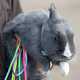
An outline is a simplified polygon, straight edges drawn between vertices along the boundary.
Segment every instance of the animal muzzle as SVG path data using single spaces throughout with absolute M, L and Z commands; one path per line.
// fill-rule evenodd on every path
M 67 76 L 69 73 L 69 65 L 68 61 L 72 60 L 73 56 L 74 58 L 74 53 L 72 53 L 70 49 L 68 44 L 66 44 L 65 49 L 62 55 L 60 54 L 61 55 L 57 54 L 50 57 L 49 58 L 47 54 L 46 56 L 46 54 L 43 50 L 42 52 L 43 56 L 47 57 L 47 59 L 49 59 L 51 64 L 49 65 L 51 65 L 50 68 L 52 68 L 54 64 L 58 65 L 61 71 L 61 73 Z
M 65 56 L 64 60 L 60 61 L 59 66 L 62 74 L 64 75 L 68 75 L 69 73 L 69 65 L 68 61 L 72 59 L 74 55 L 74 53 L 71 53 L 70 49 L 68 44 L 67 43 L 63 54 L 64 58 Z

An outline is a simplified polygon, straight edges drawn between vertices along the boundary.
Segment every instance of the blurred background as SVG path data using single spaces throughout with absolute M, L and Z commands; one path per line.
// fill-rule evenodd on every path
M 70 61 L 70 72 L 68 76 L 65 76 L 61 75 L 60 70 L 58 67 L 54 67 L 54 69 L 50 72 L 49 76 L 49 80 L 80 80 L 80 38 L 79 40 L 80 36 L 80 0 L 20 0 L 20 4 L 23 10 L 23 12 L 25 12 L 35 10 L 39 10 L 43 9 L 47 10 L 51 2 L 55 2 L 56 7 L 58 12 L 63 16 L 71 23 L 74 33 L 75 37 L 74 35 L 75 39 L 74 39 L 75 41 L 76 51 L 76 55 L 72 61 Z

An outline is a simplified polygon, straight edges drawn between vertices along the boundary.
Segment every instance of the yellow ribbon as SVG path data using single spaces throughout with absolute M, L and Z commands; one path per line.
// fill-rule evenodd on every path
M 15 75 L 13 74 L 16 72 L 17 66 L 17 58 L 14 63 L 13 69 L 14 73 L 13 72 L 12 75 L 12 79 L 10 80 L 15 80 Z

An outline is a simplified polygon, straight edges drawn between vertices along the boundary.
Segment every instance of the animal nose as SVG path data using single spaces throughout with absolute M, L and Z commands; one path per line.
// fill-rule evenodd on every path
M 73 55 L 72 54 L 70 50 L 69 44 L 67 43 L 65 47 L 65 49 L 63 53 L 63 57 L 64 56 L 68 58 L 69 58 Z

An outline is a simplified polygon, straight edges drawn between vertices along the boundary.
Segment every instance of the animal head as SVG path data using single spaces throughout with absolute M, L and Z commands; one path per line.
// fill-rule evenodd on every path
M 51 7 L 49 9 L 49 18 L 48 16 L 44 18 L 41 20 L 42 19 L 38 20 L 41 16 L 40 15 L 36 15 L 39 17 L 37 18 L 35 18 L 36 14 L 35 16 L 31 15 L 29 15 L 29 17 L 24 16 L 20 16 L 20 14 L 18 17 L 14 18 L 14 20 L 8 23 L 6 27 L 3 29 L 3 33 L 6 33 L 4 34 L 9 33 L 11 35 L 12 30 L 14 32 L 16 32 L 17 31 L 21 36 L 20 36 L 22 40 L 22 36 L 23 38 L 25 36 L 22 34 L 28 35 L 29 29 L 28 29 L 29 27 L 32 28 L 32 30 L 36 31 L 34 29 L 39 28 L 41 30 L 37 30 L 42 32 L 39 33 L 40 36 L 41 34 L 40 40 L 39 40 L 41 44 L 41 52 L 43 56 L 49 57 L 50 60 L 52 60 L 52 64 L 55 64 L 61 67 L 63 71 L 67 74 L 68 74 L 69 70 L 69 66 L 67 62 L 69 60 L 71 60 L 75 53 L 74 41 L 74 37 L 71 27 L 67 22 L 67 21 L 62 18 L 62 17 L 57 14 L 56 9 L 56 8 L 51 5 Z M 45 16 L 43 14 L 45 13 L 42 13 L 42 16 Z M 26 38 L 29 38 L 29 36 L 26 36 Z M 29 20 L 32 21 L 30 24 Z M 44 23 L 42 20 L 45 20 Z M 33 22 L 37 21 L 36 23 Z M 26 23 L 25 24 L 25 25 L 22 24 Z M 39 34 L 36 34 L 35 36 L 37 35 Z M 37 38 L 39 36 L 35 37 Z M 29 18 L 31 19 L 26 19 Z M 32 39 L 31 36 L 30 38 Z M 33 14 L 32 12 L 31 14 Z M 44 19 L 46 18 L 46 20 Z M 42 21 L 42 23 L 40 22 Z M 33 30 L 33 26 L 34 28 Z M 7 37 L 9 37 L 8 35 Z M 36 42 L 35 44 L 37 44 Z M 67 72 L 66 70 L 67 68 Z
M 59 66 L 60 66 L 63 71 L 67 75 L 69 71 L 69 66 L 68 61 L 72 59 L 75 53 L 74 39 L 74 35 L 71 27 L 69 23 L 60 16 L 57 14 L 56 9 L 55 7 L 51 5 L 50 10 L 49 8 L 49 12 L 50 12 L 48 21 L 43 25 L 42 33 L 42 37 L 41 39 L 42 41 L 43 55 L 48 56 L 53 62 L 53 64 L 55 64 Z

